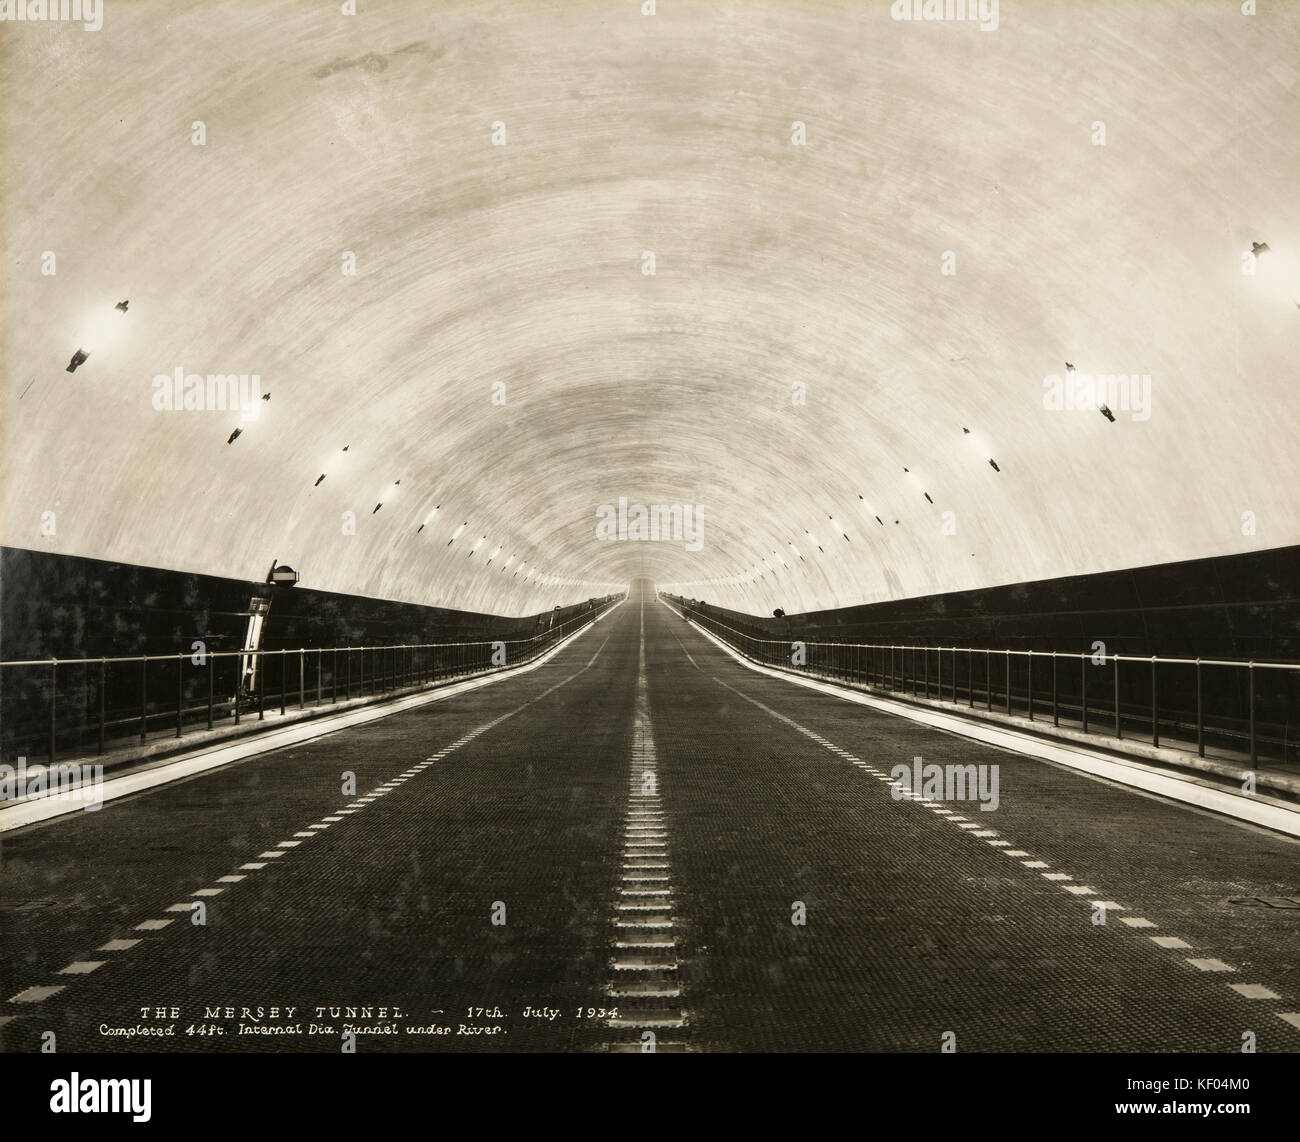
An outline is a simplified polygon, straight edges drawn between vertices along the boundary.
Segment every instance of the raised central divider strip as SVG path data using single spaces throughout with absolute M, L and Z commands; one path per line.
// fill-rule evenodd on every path
M 636 1036 L 612 1041 L 607 1050 L 617 1053 L 681 1052 L 687 1050 L 685 1042 L 661 1040 L 662 1033 L 686 1027 L 688 1021 L 679 974 L 677 927 L 667 830 L 664 826 L 656 750 L 649 712 L 645 665 L 644 608 L 642 604 L 635 707 L 620 881 L 613 909 L 611 977 L 607 992 L 619 1014 L 607 1018 L 607 1027 Z

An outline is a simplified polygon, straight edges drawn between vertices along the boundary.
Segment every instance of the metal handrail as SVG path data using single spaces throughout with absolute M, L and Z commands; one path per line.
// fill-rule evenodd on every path
M 696 618 L 755 642 L 786 646 L 792 641 L 799 641 L 805 645 L 855 649 L 860 648 L 939 652 L 988 653 L 1027 657 L 1077 659 L 1081 653 L 1087 657 L 1093 657 L 1092 651 L 1067 651 L 1021 650 L 1012 648 L 978 647 L 932 644 L 910 644 L 824 641 L 804 638 L 794 639 L 763 638 L 727 625 L 683 603 Z M 1185 658 L 1128 654 L 1107 651 L 1099 656 L 1106 660 L 1121 659 L 1131 661 L 1210 666 L 1226 666 L 1300 670 L 1300 662 L 1279 662 L 1244 659 Z
M 233 692 L 217 701 L 216 660 L 280 657 L 279 712 L 286 713 L 289 693 L 295 694 L 297 707 L 305 709 L 308 693 L 306 656 L 315 657 L 315 705 L 323 704 L 323 675 L 326 655 L 330 656 L 330 704 L 338 703 L 340 684 L 338 656 L 342 653 L 346 670 L 344 702 L 353 699 L 352 659 L 361 654 L 357 683 L 360 697 L 369 696 L 461 677 L 493 673 L 529 662 L 572 629 L 594 623 L 622 599 L 612 595 L 591 608 L 525 638 L 264 649 L 238 649 L 113 656 L 3 660 L 0 667 L 37 667 L 49 670 L 49 687 L 46 750 L 50 765 L 56 764 L 59 734 L 59 670 L 65 667 L 98 666 L 96 719 L 79 723 L 81 730 L 97 725 L 97 753 L 105 753 L 107 727 L 138 724 L 141 744 L 147 741 L 149 722 L 164 718 L 174 719 L 176 739 L 184 735 L 185 714 L 206 710 L 207 729 L 213 729 L 216 708 L 229 706 L 235 727 L 240 724 L 245 702 L 248 716 L 265 721 L 267 681 L 260 667 L 255 692 L 242 691 L 242 667 Z M 138 712 L 128 717 L 110 717 L 106 699 L 106 681 L 112 666 L 140 663 Z M 178 665 L 174 704 L 150 711 L 149 664 L 172 662 Z M 184 666 L 187 660 L 206 673 L 207 702 L 186 703 Z M 287 689 L 287 661 L 290 654 L 298 658 L 298 683 L 295 690 Z M 441 661 L 429 654 L 422 661 L 409 652 L 455 651 L 455 662 Z M 522 653 L 507 654 L 503 665 L 491 662 L 496 649 L 526 647 Z M 370 676 L 365 674 L 367 652 L 372 652 Z M 377 668 L 373 652 L 383 652 L 383 661 Z M 93 682 L 87 678 L 87 696 Z
M 455 648 L 517 644 L 531 642 L 553 635 L 565 626 L 587 618 L 592 612 L 566 620 L 558 626 L 525 639 L 486 639 L 431 643 L 396 643 L 248 650 L 244 649 L 222 650 L 206 650 L 202 652 L 205 657 L 241 656 L 268 654 L 296 654 L 301 652 L 326 653 L 348 651 Z M 198 652 L 163 652 L 154 654 L 68 658 L 53 656 L 37 659 L 13 660 L 0 660 L 0 668 L 14 666 L 48 666 L 52 661 L 62 665 L 142 662 L 174 659 L 178 653 L 187 658 Z
M 1012 658 L 1029 660 L 1024 689 L 1016 687 L 1016 698 L 1022 698 L 1030 721 L 1035 721 L 1034 660 L 1051 659 L 1050 712 L 1052 726 L 1060 727 L 1061 696 L 1058 690 L 1058 662 L 1062 659 L 1080 664 L 1078 707 L 1083 733 L 1100 732 L 1089 725 L 1088 664 L 1113 668 L 1113 700 L 1101 711 L 1113 720 L 1113 737 L 1124 738 L 1124 717 L 1133 718 L 1134 702 L 1121 703 L 1120 665 L 1139 663 L 1150 668 L 1150 707 L 1141 706 L 1140 722 L 1149 722 L 1151 744 L 1160 746 L 1161 717 L 1157 669 L 1162 665 L 1195 667 L 1195 735 L 1197 755 L 1205 757 L 1206 727 L 1202 685 L 1202 667 L 1224 667 L 1245 670 L 1247 716 L 1228 720 L 1246 728 L 1244 733 L 1216 724 L 1214 733 L 1247 737 L 1251 764 L 1258 760 L 1257 669 L 1300 673 L 1300 663 L 1244 659 L 1194 658 L 1109 652 L 1025 650 L 1004 648 L 827 641 L 799 637 L 767 638 L 741 630 L 703 613 L 684 598 L 666 596 L 682 607 L 683 614 L 703 624 L 748 657 L 798 673 L 840 675 L 887 692 L 920 696 L 922 685 L 927 702 L 936 684 L 940 702 L 947 687 L 954 703 L 959 702 L 958 656 L 966 656 L 965 703 L 975 710 L 975 656 L 984 658 L 983 701 L 987 715 L 992 713 L 994 704 L 992 659 L 995 654 L 1005 663 L 998 702 L 1008 716 L 1013 712 Z M 778 662 L 782 655 L 765 648 L 791 646 L 797 642 L 806 650 L 853 651 L 851 662 Z M 952 671 L 945 682 L 944 652 L 952 655 Z M 1166 711 L 1163 720 L 1167 728 L 1178 711 Z M 933 681 L 929 656 L 938 655 Z M 1074 695 L 1067 689 L 1064 697 L 1067 710 Z

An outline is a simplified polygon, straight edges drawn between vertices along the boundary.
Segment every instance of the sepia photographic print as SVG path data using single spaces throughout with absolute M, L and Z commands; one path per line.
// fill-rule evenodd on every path
M 990 1132 L 1051 1121 L 1281 1131 L 1300 1045 L 1300 0 L 0 0 L 0 1038 L 11 1128 L 192 1125 L 284 1127 L 304 1104 L 342 1131 L 439 1096 L 511 1117 L 598 1072 L 522 1071 L 519 1056 L 694 1055 L 709 1061 L 607 1061 L 651 1105 L 682 1075 L 758 1114 L 795 1099 L 782 1081 L 826 1083 L 848 1101 L 878 1083 L 945 1130 L 979 1117 Z

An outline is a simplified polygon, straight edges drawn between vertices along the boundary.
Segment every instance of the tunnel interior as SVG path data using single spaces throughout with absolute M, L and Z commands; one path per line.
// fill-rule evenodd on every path
M 891 19 L 881 5 L 762 3 L 740 11 L 692 1 L 655 16 L 593 0 L 517 10 L 452 3 L 421 15 L 399 0 L 367 5 L 366 18 L 318 20 L 286 3 L 258 9 L 142 1 L 77 39 L 40 28 L 4 57 L 4 149 L 25 159 L 4 173 L 6 435 L 2 539 L 7 547 L 236 579 L 258 579 L 273 558 L 299 569 L 305 588 L 516 618 L 625 588 L 635 576 L 745 614 L 803 613 L 1281 548 L 1297 542 L 1294 365 L 1298 357 L 1295 63 L 1273 47 L 1296 38 L 1294 6 L 1248 18 L 1214 3 L 1018 7 L 1014 34 Z M 1178 66 L 1146 67 L 1134 45 L 1156 43 Z M 596 26 L 600 48 L 574 52 Z
M 708 1053 L 741 1055 L 749 1084 L 709 1083 L 704 1106 L 792 1105 L 802 1122 L 835 1120 L 821 1093 L 846 1090 L 862 1120 L 862 1066 L 838 1083 L 820 1056 L 864 1052 L 886 1118 L 1018 1134 L 1016 1114 L 1110 1125 L 1164 1075 L 1214 1074 L 1216 1114 L 1284 1105 L 1300 1040 L 1300 736 L 1300 404 L 1300 3 L 1270 0 L 240 0 L 0 0 L 0 921 L 0 1031 L 8 1113 L 32 1094 L 61 1114 L 59 1083 L 178 1065 L 156 1108 L 160 1128 L 240 1110 L 239 1132 L 275 1129 L 248 1101 L 345 1126 L 466 1115 L 470 1127 L 696 1119 L 677 1072 L 531 1097 L 503 1071 L 452 1090 L 421 1054 Z M 776 1083 L 753 1083 L 757 1053 L 779 1055 Z M 817 1055 L 806 1088 L 784 1055 Z M 591 1098 L 606 1085 L 622 1100 L 608 1120 Z

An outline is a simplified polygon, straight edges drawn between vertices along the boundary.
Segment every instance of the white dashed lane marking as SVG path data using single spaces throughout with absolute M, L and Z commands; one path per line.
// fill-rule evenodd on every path
M 1230 984 L 1229 988 L 1245 998 L 1250 999 L 1277 1000 L 1281 998 L 1279 994 L 1260 984 Z
M 897 781 L 838 747 L 819 735 L 715 677 L 715 681 L 768 714 L 857 766 L 865 768 L 881 782 L 897 786 Z M 1088 899 L 1091 906 L 1123 911 L 1124 907 L 1112 901 L 1094 900 L 1102 893 L 1088 885 L 1075 884 L 1073 875 L 1058 871 L 1039 872 L 1043 878 L 1075 897 Z M 939 819 L 955 825 L 967 835 L 984 838 L 995 835 L 998 830 L 985 830 L 956 813 L 903 789 L 898 799 L 921 804 L 930 809 Z M 1280 1000 L 1281 996 L 1263 984 L 1228 984 L 1237 994 L 1247 999 Z M 1004 855 L 1019 859 L 1023 867 L 1034 870 L 1050 869 L 1049 862 L 1034 858 L 1026 850 L 1000 848 Z M 1188 958 L 1186 962 L 1201 971 L 1232 973 L 1237 969 L 1215 958 Z M 1157 947 L 1173 950 L 1187 949 L 1191 946 L 1180 937 L 1148 937 Z M 1134 929 L 1157 928 L 1157 924 L 1143 917 L 1120 917 L 1121 924 Z M 1300 1030 L 1300 1013 L 1279 1013 L 1279 1018 Z M 1004 840 L 985 841 L 991 845 L 1003 846 L 1010 843 Z
M 58 974 L 74 975 L 81 974 L 88 974 L 103 966 L 106 961 L 76 961 L 61 969 Z
M 317 836 L 331 824 L 343 821 L 346 816 L 359 812 L 399 786 L 406 779 L 435 761 L 439 760 L 573 680 L 592 666 L 604 648 L 608 636 L 585 666 L 512 710 L 478 727 L 398 777 L 378 785 L 370 793 L 357 798 L 321 821 L 293 834 L 293 838 L 278 842 L 276 848 L 259 853 L 257 859 L 240 865 L 241 873 L 265 869 L 269 860 L 283 857 L 306 840 Z M 8 1001 L 14 1003 L 38 1003 L 64 990 L 65 985 L 29 987 Z M 224 886 L 247 880 L 245 875 L 228 874 L 217 878 L 217 886 L 196 889 L 191 897 L 212 897 L 227 891 Z M 86 961 L 73 962 L 55 974 L 66 975 L 88 974 L 108 961 Z M 174 917 L 142 921 L 134 926 L 133 931 L 158 932 L 174 923 Z M 114 939 L 101 946 L 98 951 L 129 951 L 140 943 L 141 939 Z M 164 911 L 170 913 L 193 912 L 195 904 L 193 899 L 168 906 Z M 0 1016 L 0 1026 L 12 1020 L 13 1016 Z
M 65 989 L 63 985 L 54 986 L 37 986 L 28 988 L 12 997 L 8 1002 L 17 1003 L 39 1003 Z

